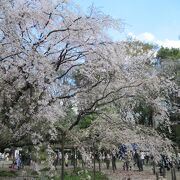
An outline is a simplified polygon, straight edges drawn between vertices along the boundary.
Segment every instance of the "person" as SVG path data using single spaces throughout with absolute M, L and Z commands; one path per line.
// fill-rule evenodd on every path
M 152 164 L 154 161 L 154 157 L 152 153 L 150 153 L 150 163 Z
M 19 156 L 19 152 L 20 153 L 19 149 L 16 149 L 14 153 L 14 157 L 16 160 Z
M 145 153 L 142 151 L 141 150 L 140 157 L 143 165 L 144 165 Z
M 105 153 L 103 151 L 102 156 L 102 162 L 105 163 Z
M 126 151 L 124 155 L 124 161 L 123 168 L 124 172 L 126 169 L 128 172 L 129 168 L 129 160 L 128 153 Z
M 138 155 L 137 151 L 136 149 L 133 156 L 134 162 L 134 166 L 136 166 L 137 165 L 138 167 L 138 163 L 139 153 Z
M 68 153 L 65 153 L 65 166 L 68 167 L 68 160 L 69 156 L 68 158 Z
M 112 151 L 112 166 L 113 172 L 117 169 L 116 166 L 116 150 L 114 148 Z
M 61 166 L 62 162 L 62 155 L 61 151 L 58 152 L 59 161 L 60 161 L 59 163 Z
M 136 163 L 137 165 L 137 166 L 139 170 L 139 171 L 143 171 L 142 161 L 141 161 L 139 153 L 138 154 L 137 150 L 135 150 L 134 157 L 134 162 L 135 160 L 134 167 Z
M 150 164 L 149 163 L 150 154 L 148 150 L 145 155 L 146 163 L 146 164 Z
M 161 154 L 161 158 L 159 162 L 159 166 L 160 168 L 159 167 L 160 176 L 163 176 L 164 178 L 165 174 L 165 155 Z
M 53 164 L 55 168 L 55 170 L 57 170 L 57 166 L 59 161 L 58 152 L 55 154 L 55 158 Z
M 101 171 L 101 163 L 103 160 L 103 156 L 101 152 L 100 151 L 98 155 L 99 167 L 99 171 Z
M 5 160 L 8 161 L 9 161 L 9 153 L 6 153 L 4 157 Z
M 106 166 L 108 170 L 109 168 L 111 157 L 109 153 L 107 153 L 105 158 L 106 162 Z
M 20 169 L 21 163 L 20 154 L 16 156 L 16 164 L 18 171 Z
M 102 154 L 103 153 L 99 152 L 98 158 L 100 162 L 103 160 L 102 155 Z
M 16 167 L 16 161 L 17 160 L 13 159 L 12 164 L 10 164 L 9 168 L 15 169 Z
M 124 161 L 123 170 L 129 171 L 128 170 L 130 169 L 131 171 L 131 164 L 130 163 L 131 159 L 131 155 L 129 151 L 125 153 L 124 157 Z

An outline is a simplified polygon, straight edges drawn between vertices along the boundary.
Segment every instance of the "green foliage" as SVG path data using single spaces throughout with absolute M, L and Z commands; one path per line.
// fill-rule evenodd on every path
M 81 179 L 85 180 L 88 180 L 89 178 L 93 179 L 93 171 L 84 170 L 81 170 L 67 174 L 65 174 L 65 178 L 63 179 L 68 180 L 83 180 Z M 95 172 L 95 179 L 98 180 L 107 180 L 109 179 L 105 176 L 107 175 L 105 175 L 100 172 Z M 50 179 L 56 180 L 60 180 L 60 176 L 56 176 Z
M 95 173 L 95 179 L 98 180 L 108 180 L 107 176 L 98 171 Z M 93 172 L 91 170 L 90 174 L 92 178 L 93 176 Z
M 127 43 L 126 41 L 127 45 L 127 52 L 133 56 L 135 56 L 151 51 L 149 50 L 157 49 L 157 46 L 149 43 L 144 42 L 134 39 L 128 39 Z
M 39 148 L 41 149 L 37 152 L 37 150 L 35 148 L 31 149 L 31 156 L 32 160 L 40 163 L 41 161 L 45 161 L 47 156 L 46 147 L 47 146 L 43 145 Z M 37 154 L 38 152 L 38 156 Z
M 116 107 L 113 105 L 108 105 L 101 107 L 101 110 L 104 112 L 109 113 L 113 113 L 117 112 L 117 107 Z
M 74 120 L 76 116 L 75 112 L 73 108 L 73 105 L 70 104 L 66 110 L 65 113 L 66 111 L 66 116 L 62 119 L 61 120 L 61 126 L 68 128 L 70 125 Z
M 92 121 L 96 118 L 96 115 L 95 114 L 91 114 L 89 115 L 85 115 L 81 120 L 79 124 L 79 127 L 82 129 L 87 128 L 91 125 Z
M 140 116 L 137 123 L 144 125 L 151 126 L 153 126 L 152 120 L 153 108 L 144 101 L 142 100 L 141 99 L 139 103 L 137 103 L 137 104 L 135 108 L 134 107 L 134 112 L 137 113 L 141 114 L 140 115 Z
M 45 152 L 41 152 L 39 156 L 41 156 L 38 158 L 42 161 L 45 161 L 46 159 L 46 153 Z
M 31 175 L 36 176 L 38 176 L 39 175 L 37 171 L 33 171 L 32 170 Z
M 178 125 L 174 125 L 173 124 L 172 129 L 171 139 L 178 144 L 178 145 L 180 149 L 180 124 L 176 124 Z
M 180 59 L 180 49 L 176 48 L 167 48 L 161 47 L 157 54 L 157 56 L 161 58 L 162 59 L 172 59 L 170 60 Z
M 180 124 L 179 124 L 175 126 L 175 131 L 176 135 L 180 138 Z
M 167 48 L 161 47 L 158 52 L 156 56 L 161 58 L 161 69 L 163 70 L 164 76 L 168 76 L 173 77 L 173 79 L 179 87 L 180 83 L 180 49 L 176 48 Z M 159 131 L 163 132 L 164 131 L 170 139 L 177 143 L 180 148 L 180 132 L 179 134 L 180 126 L 178 125 L 173 125 L 172 128 L 172 132 L 173 133 L 169 134 L 167 129 L 163 130 L 162 129 Z M 176 114 L 171 114 L 170 118 L 171 122 L 176 122 L 179 120 L 180 116 L 178 112 L 174 113 Z M 178 104 L 180 103 L 178 100 L 179 99 L 177 96 L 173 95 L 171 95 L 171 99 L 173 103 L 174 102 Z M 163 127 L 162 125 L 161 127 Z
M 40 161 L 45 161 L 47 156 L 46 147 L 44 144 L 43 146 L 41 146 L 39 153 L 39 157 Z
M 0 173 L 0 177 L 15 177 L 17 176 L 17 172 L 13 171 L 9 171 L 1 170 Z M 0 178 L 0 179 L 1 179 L 2 178 Z

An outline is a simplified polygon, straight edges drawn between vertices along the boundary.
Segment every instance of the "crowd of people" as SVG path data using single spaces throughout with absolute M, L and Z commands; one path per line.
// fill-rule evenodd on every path
M 64 157 L 64 161 L 65 167 L 69 167 L 69 165 L 74 165 L 74 161 L 75 159 L 77 163 L 81 162 L 85 164 L 89 164 L 93 165 L 93 161 L 94 161 L 105 164 L 104 166 L 108 169 L 112 169 L 114 172 L 117 168 L 117 160 L 122 162 L 122 169 L 125 171 L 130 171 L 134 169 L 138 169 L 139 171 L 143 171 L 144 169 L 144 165 L 152 165 L 154 161 L 154 158 L 150 151 L 136 150 L 138 149 L 130 150 L 126 149 L 122 151 L 122 147 L 118 149 L 109 150 L 93 151 L 88 151 L 88 156 L 84 157 L 82 155 L 80 152 L 73 154 L 70 150 L 69 152 L 65 152 Z M 170 157 L 166 155 L 161 154 L 161 159 L 158 164 L 160 174 L 164 173 L 164 169 L 169 170 L 174 166 L 179 170 L 180 170 L 180 154 L 179 152 L 176 156 L 172 157 Z M 25 163 L 25 158 L 26 160 L 26 164 L 30 166 L 31 160 L 30 152 L 28 158 L 23 155 L 20 150 L 16 149 L 13 154 L 13 162 L 10 168 L 18 169 L 22 168 Z M 54 156 L 53 165 L 57 170 L 57 166 L 61 166 L 62 164 L 62 154 L 60 150 L 54 152 Z M 7 153 L 0 153 L 0 160 L 8 160 L 11 154 Z
M 123 163 L 123 170 L 124 170 L 128 171 L 133 169 L 133 167 L 137 166 L 139 170 L 139 171 L 143 171 L 143 167 L 145 164 L 149 164 L 151 158 L 152 161 L 153 157 L 151 156 L 150 155 L 149 151 L 146 152 L 142 151 L 136 151 L 138 150 L 132 151 L 127 151 L 122 155 L 124 156 L 119 156 L 119 152 L 114 149 L 112 151 L 100 152 L 99 158 L 101 161 L 106 163 L 106 166 L 108 170 L 110 167 L 110 162 L 112 162 L 112 168 L 114 172 L 117 168 L 116 163 L 117 160 L 121 160 Z
M 9 159 L 9 153 L 6 152 L 2 153 L 0 151 L 0 160 L 3 160 L 8 161 Z
M 138 149 L 132 150 L 126 150 L 123 154 L 118 152 L 120 151 L 116 149 L 111 150 L 113 151 L 107 150 L 105 150 L 97 152 L 95 154 L 92 152 L 89 153 L 89 157 L 86 157 L 85 160 L 88 164 L 90 162 L 92 165 L 93 163 L 94 157 L 97 162 L 99 162 L 98 161 L 105 164 L 107 169 L 109 169 L 111 168 L 114 172 L 117 168 L 117 160 L 122 162 L 122 169 L 125 171 L 130 171 L 134 169 L 138 169 L 139 171 L 143 171 L 145 165 L 153 166 L 154 160 L 154 156 L 149 152 L 151 151 L 136 150 Z M 177 167 L 178 170 L 180 170 L 180 153 L 179 153 L 174 157 L 169 157 L 166 155 L 161 155 L 161 159 L 158 164 L 156 164 L 159 168 L 160 175 L 165 167 L 167 171 L 171 169 L 173 166 Z

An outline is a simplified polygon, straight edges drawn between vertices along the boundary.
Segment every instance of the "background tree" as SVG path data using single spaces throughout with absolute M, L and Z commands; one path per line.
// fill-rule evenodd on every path
M 180 77 L 180 55 L 180 49 L 174 48 L 167 48 L 161 47 L 158 52 L 157 55 L 161 60 L 161 65 L 159 71 L 160 69 L 161 75 L 162 75 L 168 78 L 169 77 L 175 81 L 177 85 L 176 89 L 173 94 L 172 92 L 170 95 L 171 102 L 172 106 L 172 110 L 170 113 L 170 118 L 174 125 L 172 127 L 173 132 L 171 136 L 170 136 L 173 140 L 179 144 L 180 144 L 179 139 L 178 130 L 179 132 L 179 119 L 180 115 L 179 111 L 180 103 L 179 93 Z
M 161 47 L 158 51 L 157 56 L 161 58 L 162 59 L 169 59 L 173 60 L 180 59 L 180 49 L 178 48 L 167 48 Z

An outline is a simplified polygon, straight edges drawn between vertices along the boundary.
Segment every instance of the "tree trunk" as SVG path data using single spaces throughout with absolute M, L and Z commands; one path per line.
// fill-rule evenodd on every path
M 159 175 L 157 171 L 156 174 L 156 180 L 159 180 Z
M 95 180 L 95 146 L 93 142 L 93 180 Z
M 173 169 L 173 173 L 174 179 L 172 180 L 176 180 L 177 179 L 176 176 L 176 170 L 174 166 Z
M 61 149 L 62 153 L 62 160 L 61 173 L 61 180 L 64 180 L 64 152 L 65 138 L 65 133 L 62 133 L 62 151 Z
M 75 171 L 77 166 L 76 165 L 76 148 L 73 148 L 73 161 L 74 171 Z
M 163 178 L 167 177 L 166 176 L 166 170 L 164 164 L 163 166 L 163 170 L 162 168 L 163 174 Z
M 174 180 L 174 177 L 173 168 L 171 168 L 171 180 Z
M 153 160 L 153 173 L 155 176 L 156 172 L 155 162 Z
M 75 166 L 77 169 L 78 163 L 78 159 L 77 152 L 77 148 L 75 148 L 75 158 L 76 156 L 75 161 Z
M 99 158 L 99 172 L 101 172 L 101 160 Z
M 83 170 L 85 168 L 85 164 L 83 160 L 83 157 L 82 159 L 82 163 L 81 161 L 82 167 Z

